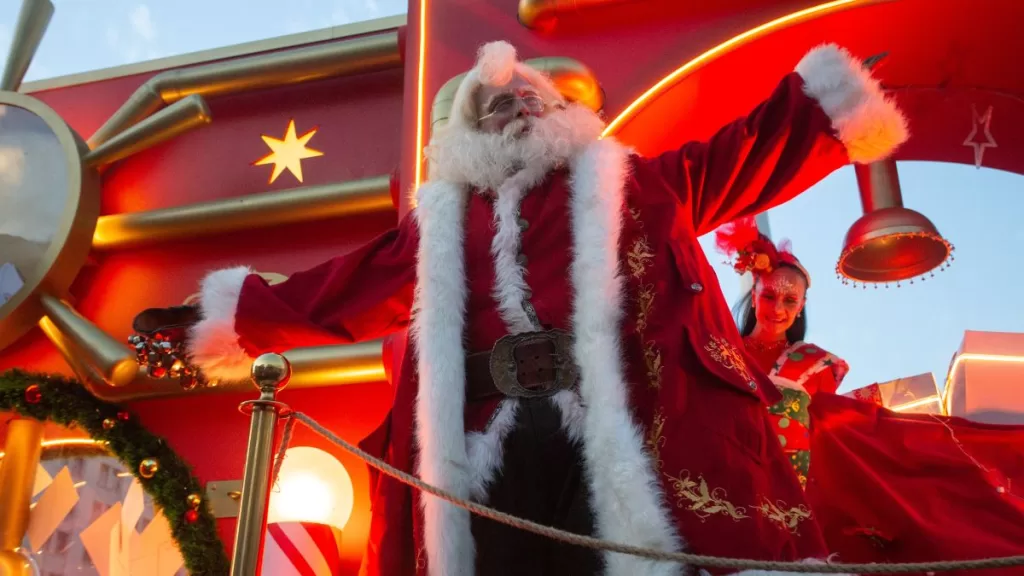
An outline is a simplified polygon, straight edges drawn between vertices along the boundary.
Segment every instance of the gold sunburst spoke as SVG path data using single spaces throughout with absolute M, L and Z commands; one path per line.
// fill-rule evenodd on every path
M 134 352 L 80 315 L 64 302 L 50 295 L 44 294 L 40 296 L 41 304 L 47 316 L 61 333 L 66 336 L 77 351 L 81 351 L 83 356 L 88 359 L 88 363 L 94 366 L 105 382 L 113 386 L 123 386 L 133 381 L 139 370 Z
M 82 360 L 85 356 L 82 351 L 76 348 L 73 344 L 48 317 L 44 316 L 39 322 L 39 327 L 58 350 L 74 373 L 90 391 L 94 391 L 100 387 L 107 387 L 102 376 L 96 367 L 85 364 Z
M 163 72 L 149 79 L 89 138 L 88 145 L 94 149 L 164 106 L 191 94 L 214 97 L 341 76 L 366 73 L 402 67 L 397 30 L 349 39 L 339 42 L 302 47 Z
M 95 250 L 109 250 L 175 240 L 207 236 L 235 231 L 321 220 L 357 214 L 395 211 L 390 193 L 390 177 L 382 175 L 363 179 L 316 186 L 301 187 L 164 209 L 130 213 L 114 214 L 100 217 L 95 230 L 92 245 Z
M 0 90 L 13 92 L 18 90 L 41 42 L 50 21 L 54 12 L 54 7 L 50 0 L 23 0 L 16 28 L 12 40 L 2 79 L 0 79 Z
M 158 112 L 115 136 L 85 155 L 82 161 L 87 165 L 95 167 L 112 163 L 168 140 L 190 130 L 209 124 L 212 120 L 208 106 L 200 95 L 192 95 Z

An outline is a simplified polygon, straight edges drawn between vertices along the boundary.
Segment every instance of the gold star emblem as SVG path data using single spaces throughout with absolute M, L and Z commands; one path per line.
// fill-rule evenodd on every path
M 254 163 L 255 166 L 273 164 L 274 168 L 268 183 L 273 183 L 286 169 L 292 173 L 300 183 L 303 182 L 301 160 L 321 156 L 324 152 L 306 147 L 307 142 L 316 134 L 318 129 L 314 128 L 300 136 L 296 136 L 295 120 L 290 120 L 284 139 L 278 139 L 262 134 L 262 138 L 272 152 L 261 158 Z

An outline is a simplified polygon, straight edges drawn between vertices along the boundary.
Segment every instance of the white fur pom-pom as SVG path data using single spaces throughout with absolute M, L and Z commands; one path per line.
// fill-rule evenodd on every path
M 504 41 L 494 41 L 484 45 L 479 49 L 477 65 L 480 80 L 484 85 L 497 86 L 504 86 L 512 80 L 517 59 L 517 53 L 515 47 Z

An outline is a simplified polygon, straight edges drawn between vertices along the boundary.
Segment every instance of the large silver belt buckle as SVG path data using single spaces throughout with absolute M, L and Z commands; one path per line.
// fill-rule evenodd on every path
M 542 332 L 530 332 L 504 336 L 496 342 L 491 352 L 489 365 L 491 377 L 497 389 L 508 397 L 529 398 L 537 398 L 550 396 L 562 390 L 568 390 L 576 384 L 579 376 L 579 371 L 572 354 L 572 337 L 569 333 L 557 330 Z M 540 342 L 552 342 L 555 350 L 555 380 L 542 388 L 534 389 L 527 389 L 518 382 L 518 369 L 515 351 L 519 346 Z

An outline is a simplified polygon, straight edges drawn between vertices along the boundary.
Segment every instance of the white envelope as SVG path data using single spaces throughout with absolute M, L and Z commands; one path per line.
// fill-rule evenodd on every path
M 8 262 L 0 266 L 0 305 L 4 304 L 12 298 L 19 291 L 23 288 L 24 282 L 14 265 Z

